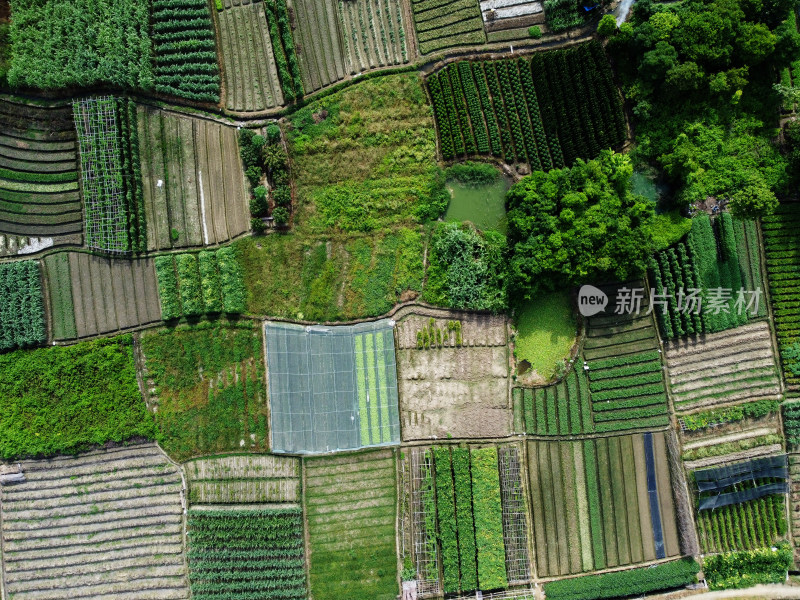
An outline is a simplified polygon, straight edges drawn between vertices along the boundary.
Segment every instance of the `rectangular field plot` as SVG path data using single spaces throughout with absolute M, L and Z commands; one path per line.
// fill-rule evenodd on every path
M 219 25 L 221 55 L 224 70 L 226 91 L 225 104 L 229 110 L 241 112 L 261 111 L 282 105 L 284 101 L 273 51 L 273 47 L 266 16 L 264 2 L 241 2 L 241 0 L 224 0 L 224 10 L 216 11 Z
M 404 495 L 401 535 L 404 562 L 410 561 L 416 569 L 418 590 L 424 594 L 471 592 L 478 590 L 492 590 L 528 583 L 532 575 L 528 544 L 528 513 L 521 448 L 515 445 L 478 447 L 444 446 L 411 448 L 402 464 L 401 487 Z
M 401 0 L 295 0 L 294 8 L 297 25 L 295 36 L 305 91 L 310 92 L 332 84 L 350 75 L 376 68 L 398 65 L 408 62 L 409 55 L 403 6 Z
M 780 399 L 779 373 L 773 350 L 769 325 L 765 320 L 717 333 L 704 334 L 671 343 L 666 346 L 666 358 L 671 387 L 677 410 L 687 410 L 740 400 L 766 398 Z
M 49 105 L 30 105 L 17 98 L 3 95 L 0 99 L 0 255 L 30 252 L 49 246 L 70 243 L 80 244 L 83 226 L 81 202 L 79 190 L 76 135 L 71 107 L 63 102 Z M 27 245 L 25 238 L 38 238 Z
M 457 46 L 465 46 L 485 43 L 486 39 L 480 5 L 477 0 L 412 0 L 412 9 L 420 54 L 427 54 L 434 51 Z
M 273 450 L 277 452 L 302 453 L 317 453 L 399 442 L 398 398 L 393 329 L 393 321 L 383 320 L 377 322 L 335 327 L 305 326 L 272 322 L 265 324 Z
M 247 510 L 190 510 L 188 517 L 188 555 L 193 600 L 214 600 L 222 598 L 279 598 L 283 600 L 303 600 L 307 598 L 306 589 L 305 556 L 302 508 L 290 508 Z
M 221 457 L 197 459 L 184 463 L 189 489 L 189 500 L 192 504 L 293 503 L 300 503 L 300 462 L 298 458 L 267 455 L 234 455 Z
M 17 600 L 43 600 L 105 598 L 154 598 L 176 600 L 190 598 L 183 549 L 183 510 L 181 498 L 182 483 L 179 471 L 153 443 L 46 460 L 21 461 L 26 482 L 0 487 L 0 496 L 6 593 Z
M 138 116 L 144 200 L 147 218 L 147 250 L 203 246 L 224 242 L 249 230 L 248 194 L 237 143 L 236 129 L 210 120 L 168 113 L 148 107 L 139 107 Z
M 655 433 L 602 438 L 571 442 L 555 442 L 533 441 L 528 443 L 531 508 L 533 514 L 537 570 L 539 577 L 552 577 L 644 562 L 678 555 L 680 551 L 664 433 Z
M 396 461 L 393 451 L 384 449 L 334 457 L 318 457 L 305 460 L 305 492 L 310 544 L 310 587 L 314 600 L 339 600 L 345 588 L 348 600 L 394 600 L 398 593 L 396 578 Z
M 417 336 L 424 327 L 430 327 L 430 317 L 419 314 L 398 313 L 398 369 L 404 441 L 419 439 L 444 438 L 449 435 L 455 438 L 481 438 L 502 437 L 510 434 L 511 414 L 508 399 L 509 372 L 506 321 L 502 316 L 469 314 L 452 311 L 436 311 L 433 328 L 447 330 L 448 321 L 459 321 L 460 346 L 451 331 L 451 341 L 441 347 L 418 348 Z
M 43 261 L 47 277 L 54 338 L 59 340 L 79 338 L 118 331 L 160 321 L 161 317 L 153 259 L 141 259 L 103 258 L 83 253 L 63 252 L 50 255 Z

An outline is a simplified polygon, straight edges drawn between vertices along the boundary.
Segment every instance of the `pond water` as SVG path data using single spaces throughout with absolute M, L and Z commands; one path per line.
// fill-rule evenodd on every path
M 640 172 L 634 172 L 631 179 L 634 194 L 643 196 L 655 203 L 659 197 L 659 190 L 652 178 Z
M 475 186 L 466 185 L 455 181 L 448 182 L 447 187 L 451 195 L 451 199 L 445 217 L 446 221 L 470 221 L 480 230 L 495 230 L 505 234 L 507 228 L 505 218 L 505 194 L 511 184 L 505 177 L 499 177 L 497 181 L 491 185 Z

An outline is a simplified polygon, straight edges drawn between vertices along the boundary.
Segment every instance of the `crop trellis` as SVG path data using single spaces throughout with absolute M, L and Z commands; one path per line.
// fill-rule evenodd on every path
M 415 565 L 417 572 L 417 590 L 422 595 L 436 595 L 440 593 L 438 558 L 435 527 L 435 507 L 431 515 L 429 510 L 435 506 L 434 491 L 432 483 L 433 464 L 430 452 L 424 449 L 416 448 L 411 451 L 410 457 L 411 465 L 411 522 Z
M 85 216 L 87 245 L 91 248 L 114 254 L 124 254 L 129 251 L 126 206 L 124 197 L 122 159 L 117 119 L 117 105 L 114 98 L 108 96 L 82 99 L 73 102 L 73 110 L 80 151 L 82 182 L 85 200 Z
M 521 470 L 519 452 L 516 446 L 501 446 L 498 451 L 502 500 L 502 510 L 504 537 L 506 552 L 506 567 L 509 583 L 518 583 L 530 581 L 530 564 L 528 552 L 528 545 L 525 501 L 522 482 L 520 474 Z

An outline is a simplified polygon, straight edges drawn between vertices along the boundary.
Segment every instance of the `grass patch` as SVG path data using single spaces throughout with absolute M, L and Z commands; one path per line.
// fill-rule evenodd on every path
M 515 320 L 517 332 L 515 353 L 518 361 L 526 360 L 539 375 L 548 379 L 552 377 L 560 360 L 567 356 L 575 341 L 577 332 L 577 325 L 567 292 L 540 294 L 517 310 Z
M 268 446 L 268 427 L 262 341 L 260 329 L 248 321 L 227 326 L 209 323 L 158 330 L 141 338 L 149 378 L 155 382 L 155 395 L 158 406 L 156 421 L 158 441 L 167 453 L 177 460 L 185 460 L 194 456 L 238 450 L 266 451 Z
M 154 437 L 153 422 L 141 397 L 136 379 L 131 335 L 113 338 L 81 343 L 72 346 L 13 352 L 0 356 L 0 455 L 3 459 L 77 452 L 110 441 L 120 442 L 133 437 Z

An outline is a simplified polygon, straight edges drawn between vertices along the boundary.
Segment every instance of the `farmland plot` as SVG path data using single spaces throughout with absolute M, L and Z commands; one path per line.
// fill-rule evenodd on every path
M 418 589 L 423 592 L 466 593 L 476 590 L 492 590 L 530 582 L 531 575 L 528 547 L 528 510 L 521 469 L 521 449 L 515 445 L 478 447 L 444 446 L 410 449 L 403 464 L 401 485 L 404 492 L 402 526 L 404 559 L 416 568 Z
M 654 433 L 601 438 L 570 442 L 532 441 L 528 443 L 531 507 L 533 516 L 537 569 L 539 577 L 550 577 L 639 563 L 678 555 L 680 551 L 664 433 Z
M 188 554 L 192 595 L 195 600 L 212 600 L 220 598 L 280 598 L 284 600 L 302 600 L 306 598 L 306 585 L 302 510 L 298 507 L 246 510 L 190 510 L 188 518 Z
M 181 500 L 181 475 L 154 443 L 91 452 L 73 457 L 20 461 L 26 482 L 0 488 L 6 593 L 20 600 L 57 600 L 63 598 L 134 598 L 189 599 L 186 564 L 183 554 L 183 510 Z
M 790 503 L 790 508 L 792 539 L 794 545 L 796 562 L 800 557 L 800 454 L 793 452 L 789 454 L 789 468 L 791 485 L 791 489 L 789 497 Z
M 346 588 L 348 600 L 394 600 L 398 592 L 396 577 L 396 460 L 393 450 L 378 450 L 335 457 L 311 458 L 305 461 L 305 492 L 310 544 L 310 590 L 315 600 L 338 600 Z
M 230 110 L 240 112 L 261 111 L 284 104 L 284 100 L 274 56 L 272 43 L 266 17 L 264 2 L 245 2 L 226 0 L 222 11 L 217 11 L 220 37 L 220 45 L 225 77 L 225 105 Z
M 184 464 L 189 490 L 189 501 L 193 504 L 238 504 L 297 503 L 301 502 L 300 485 L 300 462 L 298 458 L 269 455 L 231 455 L 191 460 Z
M 588 319 L 587 332 L 583 350 L 590 387 L 595 432 L 609 432 L 644 427 L 652 428 L 665 426 L 669 423 L 664 376 L 656 328 L 652 315 L 645 315 L 648 303 L 647 297 L 642 299 L 642 313 L 614 314 L 614 303 L 624 284 L 610 286 L 602 286 L 609 298 L 611 304 L 604 312 Z M 629 282 L 626 288 L 642 288 L 644 284 L 637 282 Z
M 509 39 L 508 35 L 519 35 L 519 37 L 529 37 L 527 30 L 530 26 L 543 24 L 545 20 L 542 2 L 534 0 L 481 0 L 480 5 L 482 16 L 489 41 L 499 40 L 501 36 L 493 36 L 492 33 L 503 32 L 502 39 Z M 513 32 L 514 28 L 522 31 Z
M 428 439 L 435 437 L 473 438 L 502 437 L 510 433 L 511 419 L 508 395 L 509 375 L 509 358 L 507 345 L 507 327 L 505 317 L 473 314 L 450 311 L 436 311 L 435 328 L 446 328 L 448 320 L 457 320 L 461 322 L 462 345 L 420 349 L 416 345 L 417 333 L 430 317 L 410 312 L 398 313 L 398 371 L 403 440 Z
M 167 113 L 148 107 L 139 107 L 138 116 L 144 196 L 147 218 L 147 249 L 152 250 L 209 245 L 224 242 L 249 230 L 248 194 L 234 128 L 204 119 Z
M 225 452 L 266 452 L 268 444 L 267 398 L 264 379 L 263 346 L 260 329 L 248 320 L 229 324 L 203 322 L 194 326 L 183 326 L 149 332 L 141 336 L 141 347 L 144 359 L 143 377 L 149 393 L 148 404 L 156 411 L 157 438 L 163 448 L 178 461 L 202 455 Z
M 27 260 L 0 264 L 0 351 L 21 347 L 29 347 L 47 341 L 47 333 L 42 284 L 41 267 L 38 261 Z
M 426 54 L 439 50 L 452 47 L 481 44 L 486 41 L 480 7 L 477 0 L 412 0 L 412 8 L 420 54 Z
M 686 410 L 746 399 L 771 398 L 776 399 L 780 397 L 779 375 L 771 341 L 769 324 L 763 321 L 717 333 L 706 334 L 669 343 L 666 347 L 666 363 L 677 410 Z
M 265 326 L 272 432 L 272 447 L 276 452 L 317 453 L 396 443 L 400 441 L 393 321 L 382 320 L 350 326 L 306 326 L 269 322 Z
M 30 253 L 52 245 L 81 244 L 82 221 L 81 202 L 78 183 L 78 169 L 76 136 L 71 107 L 65 103 L 55 103 L 44 105 L 31 105 L 18 98 L 3 95 L 0 99 L 0 255 Z
M 798 228 L 800 224 L 800 204 L 784 204 L 779 206 L 774 215 L 766 216 L 762 219 L 767 274 L 774 313 L 773 317 L 786 384 L 797 390 L 800 378 L 792 372 L 791 367 L 796 365 L 796 361 L 786 355 L 786 349 L 800 342 L 800 287 L 797 282 L 796 271 L 800 263 L 800 235 Z
M 609 63 L 601 45 L 591 42 L 567 49 L 533 53 L 531 58 L 508 59 L 482 62 L 464 61 L 450 64 L 426 78 L 433 105 L 442 158 L 446 160 L 467 156 L 495 156 L 509 163 L 528 163 L 533 170 L 548 170 L 572 165 L 576 158 L 594 158 L 604 149 L 619 147 L 626 139 L 627 128 L 620 95 L 614 83 Z
M 72 339 L 114 332 L 152 323 L 161 320 L 154 265 L 152 259 L 112 259 L 75 252 L 62 252 L 49 255 L 44 261 L 48 284 L 50 307 L 53 323 L 53 337 L 60 340 Z

